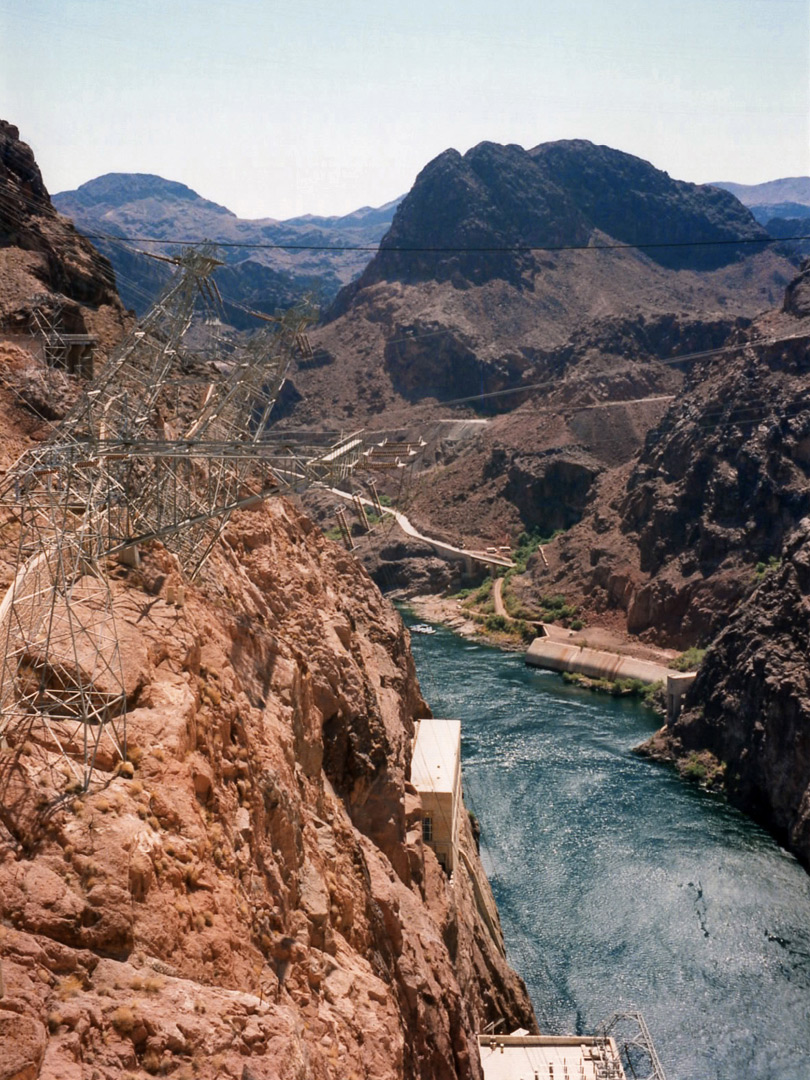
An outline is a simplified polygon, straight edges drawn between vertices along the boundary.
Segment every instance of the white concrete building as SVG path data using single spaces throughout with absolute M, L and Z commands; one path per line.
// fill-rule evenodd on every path
M 417 721 L 411 768 L 411 781 L 421 796 L 423 810 L 422 825 L 424 841 L 432 847 L 444 869 L 450 874 L 454 871 L 457 859 L 459 823 L 458 816 L 462 808 L 461 775 L 460 721 L 430 718 Z

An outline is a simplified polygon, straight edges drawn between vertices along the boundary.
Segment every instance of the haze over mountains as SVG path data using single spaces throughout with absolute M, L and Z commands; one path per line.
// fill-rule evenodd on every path
M 369 251 L 344 249 L 376 246 L 391 222 L 398 199 L 378 208 L 364 207 L 348 215 L 327 217 L 307 215 L 280 222 L 271 218 L 255 220 L 239 219 L 232 211 L 197 194 L 186 185 L 149 174 L 112 173 L 87 182 L 75 190 L 54 195 L 53 204 L 83 232 L 94 236 L 94 243 L 113 261 L 122 298 L 141 315 L 154 299 L 171 272 L 167 267 L 142 255 L 142 250 L 164 255 L 175 250 L 172 241 L 198 242 L 208 240 L 226 245 L 256 245 L 245 247 L 223 247 L 221 251 L 228 264 L 218 280 L 224 296 L 267 313 L 294 303 L 305 292 L 314 292 L 321 303 L 329 303 L 340 287 L 358 274 L 368 261 Z M 100 238 L 98 234 L 156 239 L 165 243 L 133 245 L 116 243 Z M 225 310 L 235 326 L 248 325 L 238 307 L 230 306 Z M 284 249 L 285 243 L 305 250 Z

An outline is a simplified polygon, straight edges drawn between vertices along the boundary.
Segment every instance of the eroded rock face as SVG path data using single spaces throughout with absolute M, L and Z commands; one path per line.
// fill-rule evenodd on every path
M 602 471 L 602 466 L 594 457 L 577 446 L 564 451 L 514 455 L 506 470 L 507 482 L 503 495 L 517 507 L 525 527 L 547 536 L 557 530 L 566 529 L 580 520 L 594 480 Z
M 497 918 L 468 827 L 463 828 L 464 855 L 451 885 L 421 838 L 419 797 L 408 782 L 413 719 L 425 713 L 402 623 L 355 561 L 331 544 L 288 504 L 280 500 L 233 519 L 211 566 L 210 596 L 188 587 L 183 608 L 168 603 L 168 587 L 180 581 L 174 561 L 160 546 L 144 552 L 142 568 L 114 571 L 118 624 L 131 703 L 127 734 L 135 775 L 107 773 L 108 785 L 44 820 L 33 812 L 0 831 L 0 952 L 5 989 L 0 1005 L 4 1079 L 136 1075 L 165 1071 L 184 1076 L 317 1080 L 325 1078 L 480 1078 L 474 1033 L 500 1017 L 508 1029 L 535 1023 L 523 985 L 506 964 Z
M 684 761 L 693 753 L 710 752 L 720 765 L 724 787 L 733 801 L 757 818 L 810 867 L 810 671 L 807 660 L 810 643 L 810 520 L 805 520 L 791 539 L 783 565 L 767 573 L 757 590 L 734 614 L 709 651 L 679 719 L 655 739 L 652 749 Z
M 28 330 L 33 297 L 43 297 L 46 311 L 59 298 L 65 332 L 74 333 L 92 333 L 98 336 L 103 347 L 113 346 L 122 335 L 126 322 L 126 315 L 116 292 L 115 279 L 110 263 L 55 210 L 30 147 L 20 140 L 18 128 L 0 119 L 0 317 L 9 329 Z
M 622 608 L 628 630 L 680 648 L 708 643 L 751 591 L 758 566 L 780 558 L 788 537 L 810 510 L 810 417 L 806 404 L 808 374 L 810 370 L 810 319 L 795 314 L 802 292 L 805 270 L 790 287 L 782 311 L 766 313 L 741 335 L 738 349 L 709 359 L 691 371 L 686 389 L 677 395 L 661 421 L 648 433 L 645 444 L 626 474 L 606 477 L 589 501 L 583 521 L 550 552 L 559 591 L 575 588 L 592 612 Z M 538 580 L 552 576 L 538 566 Z

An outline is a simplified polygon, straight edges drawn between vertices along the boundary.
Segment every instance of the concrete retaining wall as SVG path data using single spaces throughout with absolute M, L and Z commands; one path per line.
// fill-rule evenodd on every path
M 647 683 L 666 682 L 672 671 L 663 665 L 630 657 L 551 640 L 544 637 L 534 639 L 525 657 L 526 665 L 561 672 L 573 672 L 595 679 L 637 679 Z

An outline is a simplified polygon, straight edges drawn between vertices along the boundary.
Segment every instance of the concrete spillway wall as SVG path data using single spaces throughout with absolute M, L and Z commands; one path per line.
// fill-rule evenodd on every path
M 525 657 L 527 665 L 560 672 L 578 673 L 593 679 L 637 679 L 646 683 L 665 682 L 673 672 L 663 665 L 630 657 L 551 640 L 547 638 L 536 638 L 532 643 Z
M 635 679 L 647 683 L 662 682 L 666 689 L 667 715 L 668 722 L 672 722 L 679 714 L 683 697 L 696 677 L 696 672 L 677 673 L 662 665 L 630 657 L 551 640 L 545 637 L 537 637 L 532 643 L 525 657 L 526 665 L 554 671 L 578 673 L 592 679 Z

